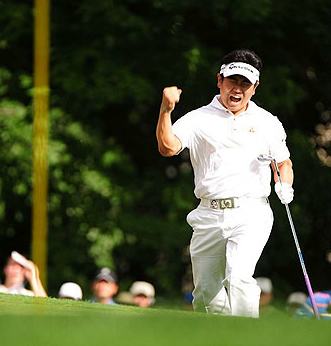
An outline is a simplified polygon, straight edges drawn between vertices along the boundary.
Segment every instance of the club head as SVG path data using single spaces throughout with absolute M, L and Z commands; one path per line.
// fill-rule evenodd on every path
M 271 155 L 266 154 L 262 154 L 258 156 L 257 159 L 258 161 L 263 162 L 268 162 L 270 163 L 275 160 L 274 159 Z

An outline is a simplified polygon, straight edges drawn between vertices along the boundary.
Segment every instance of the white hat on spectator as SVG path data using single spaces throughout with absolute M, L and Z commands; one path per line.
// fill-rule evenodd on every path
M 256 278 L 257 285 L 260 287 L 261 291 L 261 292 L 266 293 L 272 293 L 273 288 L 272 283 L 270 279 L 266 277 L 260 277 Z
M 77 284 L 73 282 L 67 282 L 62 284 L 59 290 L 58 296 L 61 298 L 64 298 L 76 300 L 82 300 L 82 298 L 83 296 L 81 287 Z
M 154 298 L 155 296 L 155 290 L 153 285 L 147 282 L 143 281 L 135 281 L 132 285 L 130 289 L 130 293 L 134 296 L 139 295 L 143 295 L 150 298 Z
M 301 292 L 294 292 L 290 294 L 287 299 L 287 304 L 290 305 L 302 305 L 306 302 L 307 296 L 305 293 Z

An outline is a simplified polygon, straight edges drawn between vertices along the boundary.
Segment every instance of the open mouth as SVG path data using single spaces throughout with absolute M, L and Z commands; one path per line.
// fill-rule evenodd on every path
M 237 96 L 230 96 L 230 99 L 231 101 L 236 103 L 241 101 L 241 97 Z

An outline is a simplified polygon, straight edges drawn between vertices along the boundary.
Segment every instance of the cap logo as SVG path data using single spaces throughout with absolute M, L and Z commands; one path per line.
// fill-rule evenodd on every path
M 248 65 L 248 64 L 244 66 L 242 65 L 237 65 L 233 63 L 231 63 L 228 68 L 231 70 L 235 68 L 242 69 L 246 70 L 252 73 L 254 73 L 254 72 L 250 65 Z
M 223 64 L 221 67 L 220 73 L 225 77 L 226 77 L 237 74 L 241 75 L 245 77 L 253 84 L 255 84 L 259 79 L 260 73 L 256 68 L 249 64 L 241 62 L 234 62 L 227 64 Z

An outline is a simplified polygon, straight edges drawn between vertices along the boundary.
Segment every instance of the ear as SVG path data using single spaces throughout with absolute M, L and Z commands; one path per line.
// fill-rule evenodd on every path
M 259 81 L 257 81 L 254 86 L 253 95 L 255 95 L 256 88 L 258 87 L 259 83 Z
M 219 73 L 217 73 L 217 87 L 220 88 L 221 88 L 222 83 L 223 83 L 224 78 L 223 75 L 222 75 Z

